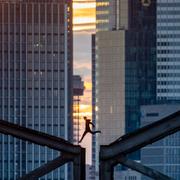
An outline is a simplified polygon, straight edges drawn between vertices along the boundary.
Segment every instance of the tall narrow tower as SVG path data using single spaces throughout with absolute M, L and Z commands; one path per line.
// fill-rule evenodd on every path
M 72 126 L 71 122 L 72 108 L 72 90 L 71 86 L 72 82 L 72 30 L 71 1 L 59 0 L 2 0 L 0 3 L 0 89 L 0 118 L 23 126 L 41 131 L 67 139 L 72 138 Z M 32 144 L 7 136 L 1 135 L 0 138 L 0 179 L 17 179 L 24 174 L 36 168 L 57 156 L 58 152 L 53 151 L 49 149 Z M 59 169 L 48 175 L 43 179 L 67 179 L 67 166 Z

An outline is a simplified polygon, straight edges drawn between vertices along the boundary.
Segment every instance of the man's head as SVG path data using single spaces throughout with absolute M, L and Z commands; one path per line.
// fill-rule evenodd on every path
M 91 121 L 89 118 L 88 120 L 86 116 L 83 117 L 85 121 Z

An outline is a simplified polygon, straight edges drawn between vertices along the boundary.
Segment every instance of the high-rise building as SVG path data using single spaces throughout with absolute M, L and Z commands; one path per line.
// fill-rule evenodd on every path
M 141 163 L 153 169 L 155 169 L 173 178 L 173 179 L 180 180 L 180 133 L 178 132 L 176 133 L 171 135 L 165 138 L 150 145 L 144 147 L 141 151 Z M 168 116 L 180 110 L 180 104 L 161 104 L 157 105 L 150 105 L 142 106 L 141 109 L 141 126 L 144 126 L 159 120 Z M 143 175 L 142 180 L 149 180 L 150 178 L 144 176 Z
M 96 82 L 95 84 L 96 92 L 95 96 L 96 100 L 94 105 L 96 108 L 95 117 L 97 128 L 103 132 L 97 138 L 96 144 L 97 150 L 99 145 L 110 143 L 124 134 L 132 131 L 140 127 L 140 106 L 143 104 L 150 104 L 155 102 L 156 98 L 156 1 L 154 0 L 146 2 L 147 1 L 121 0 L 117 0 L 101 1 L 97 0 L 97 15 L 96 52 L 95 65 Z M 138 160 L 140 157 L 139 151 L 132 155 L 133 158 Z M 96 169 L 98 172 L 98 163 L 96 163 Z M 96 154 L 96 158 L 98 159 L 98 154 Z
M 71 1 L 59 0 L 1 0 L 0 3 L 0 118 L 10 122 L 16 123 L 20 125 L 67 139 L 72 139 L 72 72 L 72 16 Z M 0 139 L 0 179 L 4 180 L 13 179 L 17 179 L 24 174 L 40 166 L 48 161 L 53 159 L 58 156 L 58 152 L 7 136 L 1 134 Z M 63 166 L 42 179 L 68 179 L 68 166 Z
M 179 101 L 180 90 L 179 65 L 179 57 L 180 52 L 179 47 L 179 16 L 178 12 L 180 7 L 179 1 L 157 0 L 140 0 L 136 1 L 132 0 L 106 0 L 108 1 L 97 0 L 97 14 L 96 53 L 96 101 L 97 112 L 96 113 L 96 121 L 98 128 L 103 132 L 97 139 L 98 144 L 107 144 L 114 140 L 123 133 L 128 133 L 140 127 L 140 105 L 149 105 L 162 102 L 167 104 Z M 140 153 L 136 152 L 133 156 L 134 159 L 138 159 Z M 177 151 L 176 147 L 173 151 Z
M 96 29 L 97 31 L 104 30 L 108 30 L 109 28 L 109 0 L 96 0 Z
M 115 171 L 114 174 L 114 179 L 116 180 L 120 180 L 118 179 L 123 180 L 141 180 L 141 176 L 143 176 L 139 173 L 130 169 L 126 169 L 128 170 Z
M 108 25 L 108 31 L 107 29 L 107 25 L 102 26 L 104 21 L 100 21 L 105 17 L 99 15 L 107 12 L 103 8 L 103 2 L 97 4 L 97 22 L 96 45 L 96 105 L 97 107 L 96 118 L 98 129 L 102 130 L 102 134 L 98 138 L 99 144 L 108 144 L 126 132 L 132 131 L 140 126 L 140 105 L 153 103 L 156 99 L 156 1 L 154 0 L 148 4 L 143 1 L 136 1 L 132 0 L 128 1 L 124 0 L 112 1 L 106 2 L 104 8 L 108 9 L 106 6 L 113 4 L 113 7 L 109 7 L 109 12 L 111 18 L 107 19 Z M 115 9 L 112 14 L 111 8 Z M 101 28 L 98 28 L 100 26 L 105 28 Z
M 127 21 L 128 23 L 127 19 L 129 15 L 128 14 L 128 4 L 126 0 L 96 0 L 96 17 L 97 21 L 96 28 L 97 31 L 112 30 L 116 30 L 121 28 L 121 29 L 128 26 Z
M 180 100 L 180 45 L 180 37 L 179 26 L 180 18 L 179 14 L 180 6 L 180 2 L 177 0 L 173 1 L 163 0 L 157 0 L 157 55 L 157 98 L 158 100 L 162 100 L 167 102 L 167 100 Z
M 147 106 L 143 107 L 143 111 L 147 113 L 152 111 L 156 112 L 156 116 L 151 118 L 147 116 L 142 117 L 142 123 L 143 125 L 159 119 L 180 109 L 179 107 L 180 95 L 180 50 L 179 46 L 180 42 L 179 26 L 180 16 L 178 15 L 180 7 L 180 2 L 177 0 L 173 1 L 163 0 L 157 0 L 157 37 L 156 41 L 157 49 L 157 101 L 161 103 L 165 103 L 166 105 Z M 164 173 L 176 179 L 180 178 L 179 168 L 180 164 L 179 153 L 180 144 L 179 143 L 180 133 L 176 133 L 168 137 L 143 149 L 141 153 L 142 157 L 142 162 L 151 167 L 155 168 Z M 162 154 L 158 157 L 157 154 Z M 144 177 L 143 179 L 149 179 Z M 149 151 L 151 153 L 148 155 Z

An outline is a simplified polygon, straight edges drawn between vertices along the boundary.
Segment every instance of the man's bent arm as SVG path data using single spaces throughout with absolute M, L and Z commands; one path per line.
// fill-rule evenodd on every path
M 95 126 L 91 121 L 90 123 L 94 128 Z

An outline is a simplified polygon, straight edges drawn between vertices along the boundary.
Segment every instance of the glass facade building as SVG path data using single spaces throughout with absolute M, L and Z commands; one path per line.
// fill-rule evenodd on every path
M 96 29 L 97 33 L 99 31 L 123 29 L 123 28 L 127 27 L 128 6 L 128 4 L 126 0 L 96 0 Z
M 173 134 L 161 140 L 144 147 L 141 151 L 141 163 L 153 169 L 155 169 L 165 174 L 174 179 L 179 180 L 180 180 L 180 132 Z M 141 126 L 144 126 L 149 124 L 166 117 L 180 110 L 180 104 L 161 104 L 157 105 L 152 105 L 142 106 L 141 109 Z M 142 180 L 149 180 L 151 179 L 145 176 L 142 176 Z
M 155 103 L 156 97 L 156 0 L 153 1 L 147 6 L 143 4 L 143 1 L 134 1 L 133 0 L 129 2 L 128 30 L 126 30 L 126 36 L 125 45 L 126 49 L 125 54 L 126 54 L 125 63 L 125 94 L 126 128 L 126 132 L 130 132 L 140 127 L 140 106 L 143 105 Z
M 71 1 L 57 0 L 1 0 L 0 3 L 0 118 L 7 121 L 15 123 L 30 128 L 67 139 L 72 138 L 72 126 L 71 122 L 72 108 L 72 90 L 71 86 L 72 76 L 72 28 Z M 0 179 L 4 180 L 17 179 L 24 174 L 55 158 L 58 154 L 58 152 L 10 137 L 4 135 L 0 135 Z M 67 165 L 49 174 L 41 179 L 68 179 L 67 169 Z
M 171 1 L 165 0 L 158 0 L 157 3 L 157 96 L 158 100 L 164 100 L 162 101 L 171 100 L 180 100 L 180 1 L 178 0 Z
M 109 28 L 109 13 L 110 15 L 109 8 L 109 0 L 96 0 L 96 29 L 97 31 L 104 30 L 108 30 Z

